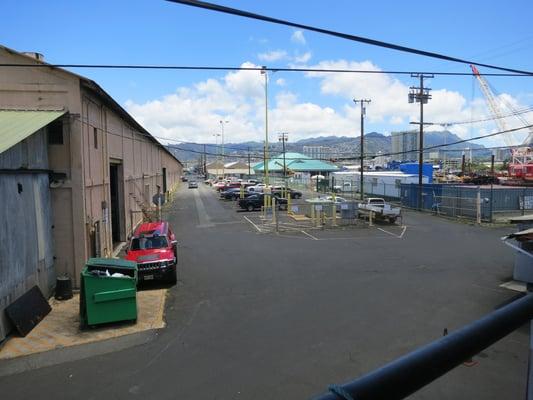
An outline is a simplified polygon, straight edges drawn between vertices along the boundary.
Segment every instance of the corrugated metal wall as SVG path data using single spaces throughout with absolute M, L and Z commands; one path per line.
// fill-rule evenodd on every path
M 50 294 L 56 281 L 53 265 L 52 220 L 48 175 L 44 173 L 0 173 L 0 331 L 0 340 L 2 340 L 11 328 L 5 316 L 4 309 L 33 286 L 38 285 L 46 296 Z M 40 130 L 0 155 L 0 169 L 48 169 L 46 135 L 44 130 Z
M 479 190 L 480 200 L 480 216 L 482 221 L 492 221 L 500 215 L 518 215 L 533 212 L 533 187 L 507 187 L 497 186 L 493 187 L 487 186 L 480 187 L 475 186 L 440 184 L 423 185 L 423 209 L 428 210 L 452 217 L 477 219 L 477 196 Z M 404 207 L 417 208 L 418 200 L 418 184 L 401 184 L 401 202 Z

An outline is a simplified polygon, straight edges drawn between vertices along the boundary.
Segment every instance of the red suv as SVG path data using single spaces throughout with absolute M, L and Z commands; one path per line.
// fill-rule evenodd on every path
M 127 252 L 126 259 L 137 263 L 139 281 L 158 280 L 162 280 L 174 284 L 177 280 L 177 242 L 175 237 L 169 226 L 168 222 L 158 221 L 159 222 L 142 223 L 136 230 L 132 238 Z

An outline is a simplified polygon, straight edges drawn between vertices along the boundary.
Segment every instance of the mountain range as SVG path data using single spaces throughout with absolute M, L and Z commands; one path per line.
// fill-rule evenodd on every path
M 329 148 L 324 158 L 330 158 L 341 159 L 345 157 L 357 156 L 360 150 L 360 138 L 343 136 L 322 136 L 318 137 L 302 139 L 295 142 L 289 142 L 285 144 L 285 151 L 304 153 L 304 146 L 323 146 Z M 197 160 L 206 152 L 208 160 L 216 158 L 216 154 L 221 154 L 221 146 L 213 144 L 201 144 L 189 142 L 184 142 L 179 144 L 171 144 L 166 147 L 182 161 L 190 161 Z M 263 157 L 263 142 L 255 141 L 237 143 L 227 143 L 224 147 L 224 153 L 227 161 L 235 161 L 244 157 L 250 152 L 253 161 Z M 377 153 L 387 154 L 392 152 L 392 143 L 391 136 L 375 132 L 365 134 L 365 153 L 379 154 Z M 491 152 L 482 145 L 470 142 L 456 143 L 442 148 L 448 150 L 445 157 L 452 158 L 461 157 L 463 150 L 467 148 L 476 150 L 472 155 L 477 158 L 483 158 L 490 157 Z M 457 142 L 462 139 L 449 131 L 424 132 L 424 148 Z M 282 152 L 282 143 L 274 142 L 269 145 L 269 153 L 276 154 Z M 427 150 L 425 153 L 435 152 L 440 149 Z

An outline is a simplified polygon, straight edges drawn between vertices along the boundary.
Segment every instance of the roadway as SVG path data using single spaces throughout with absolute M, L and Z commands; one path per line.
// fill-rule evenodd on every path
M 12 399 L 40 398 L 125 399 L 306 399 L 322 392 L 332 383 L 343 383 L 441 336 L 445 327 L 451 331 L 489 312 L 512 297 L 513 293 L 498 287 L 511 276 L 512 254 L 498 239 L 513 228 L 487 228 L 452 222 L 427 215 L 408 213 L 404 220 L 407 230 L 401 235 L 384 233 L 376 228 L 344 231 L 342 237 L 262 234 L 228 203 L 218 200 L 211 189 L 202 185 L 198 190 L 181 188 L 167 215 L 179 238 L 180 275 L 178 285 L 170 290 L 166 311 L 167 328 L 161 330 L 156 339 L 144 345 L 112 353 L 0 378 L 0 392 Z M 528 333 L 524 327 L 476 357 L 476 366 L 462 366 L 415 395 L 412 399 L 511 399 L 524 397 L 527 360 Z

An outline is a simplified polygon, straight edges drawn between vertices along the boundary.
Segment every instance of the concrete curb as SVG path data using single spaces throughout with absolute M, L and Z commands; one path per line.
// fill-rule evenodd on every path
M 33 354 L 0 361 L 0 376 L 6 376 L 46 367 L 79 360 L 122 350 L 147 343 L 155 338 L 159 329 L 151 329 L 136 333 L 94 342 L 79 345 L 57 348 L 53 350 Z

